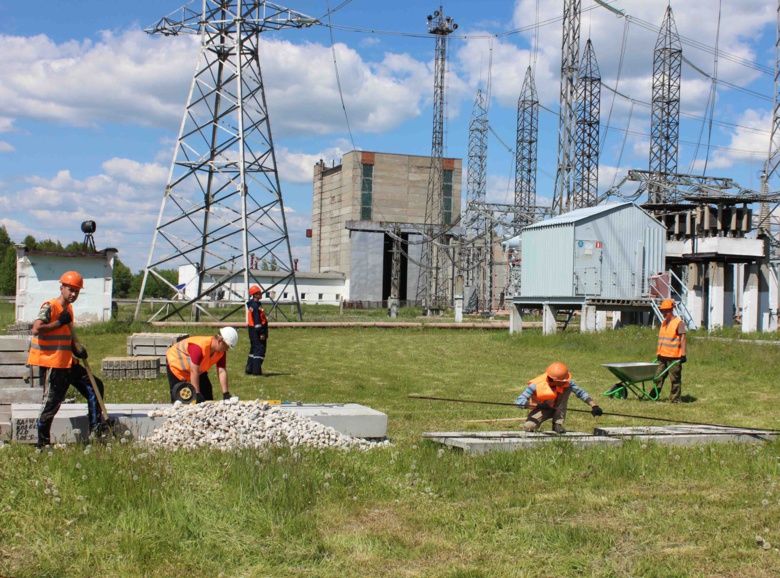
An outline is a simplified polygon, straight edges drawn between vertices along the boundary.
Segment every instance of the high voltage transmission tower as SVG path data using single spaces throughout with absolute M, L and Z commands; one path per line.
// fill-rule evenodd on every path
M 433 16 L 428 15 L 428 32 L 436 36 L 434 79 L 433 120 L 431 159 L 431 167 L 427 192 L 421 263 L 418 281 L 418 300 L 422 302 L 422 311 L 424 315 L 437 313 L 448 306 L 448 264 L 451 260 L 445 232 L 452 219 L 452 183 L 449 183 L 449 197 L 445 197 L 445 188 L 443 164 L 445 105 L 445 86 L 447 38 L 457 27 L 452 18 L 444 15 L 441 7 Z
M 771 133 L 768 155 L 761 178 L 761 194 L 769 194 L 769 180 L 776 174 L 780 160 L 780 0 L 778 0 L 776 22 L 775 66 L 774 85 L 774 102 Z M 776 202 L 772 204 L 765 201 L 760 204 L 759 219 L 757 229 L 769 238 L 771 243 L 770 257 L 776 260 L 780 255 L 780 231 L 778 227 L 777 218 L 774 214 L 780 205 Z
M 579 68 L 579 52 L 581 9 L 581 0 L 564 0 L 561 77 L 559 108 L 560 115 L 559 124 L 558 162 L 552 208 L 552 214 L 559 214 L 565 212 L 573 194 L 574 148 L 576 121 L 576 87 Z
M 588 40 L 583 54 L 577 87 L 577 116 L 575 146 L 575 169 L 574 188 L 568 208 L 571 210 L 596 205 L 598 197 L 598 178 L 601 78 L 592 43 Z
M 481 207 L 486 201 L 488 126 L 487 110 L 482 90 L 478 89 L 469 126 L 467 187 L 466 206 L 462 221 L 465 237 L 462 248 L 461 260 L 464 277 L 464 291 L 465 295 L 464 312 L 471 313 L 485 307 L 488 297 L 488 254 L 491 244 L 492 232 L 486 228 L 490 222 Z
M 534 216 L 536 205 L 536 180 L 538 148 L 538 120 L 539 102 L 532 69 L 529 65 L 527 69 L 518 103 L 517 122 L 517 134 L 515 156 L 515 196 L 514 200 L 515 210 L 512 223 L 514 235 L 520 234 L 521 228 L 534 222 Z
M 671 7 L 667 6 L 665 15 L 656 44 L 654 52 L 651 121 L 651 137 L 649 170 L 660 178 L 669 173 L 677 173 L 678 142 L 679 128 L 682 49 Z M 648 191 L 648 204 L 660 204 L 670 201 L 659 188 L 651 187 Z
M 186 297 L 161 319 L 179 314 L 187 307 L 194 306 L 194 319 L 198 320 L 201 312 L 212 315 L 199 303 L 219 289 L 244 302 L 251 282 L 261 285 L 272 304 L 270 312 L 282 312 L 278 302 L 288 293 L 300 319 L 301 311 L 259 57 L 260 49 L 259 36 L 263 31 L 307 27 L 317 23 L 314 18 L 262 0 L 203 0 L 202 9 L 197 11 L 185 6 L 177 13 L 161 19 L 148 33 L 165 35 L 196 34 L 201 36 L 201 49 L 182 122 L 135 313 L 137 318 L 150 276 L 177 291 L 157 270 L 184 265 L 191 265 L 196 275 L 195 295 Z M 252 269 L 257 270 L 260 263 L 274 270 L 271 283 L 260 283 Z M 244 286 L 237 290 L 231 285 L 232 278 L 241 275 Z

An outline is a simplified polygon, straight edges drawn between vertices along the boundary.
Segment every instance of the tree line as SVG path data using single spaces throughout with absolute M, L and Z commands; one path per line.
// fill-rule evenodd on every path
M 13 242 L 4 226 L 0 226 L 0 295 L 7 296 L 13 296 L 16 292 L 16 271 L 17 259 L 16 250 Z M 137 298 L 143 278 L 143 270 L 133 274 L 128 266 L 123 264 L 119 258 L 115 256 L 113 272 L 113 289 L 112 298 Z M 38 241 L 32 236 L 28 234 L 22 242 L 30 251 L 79 252 L 84 250 L 83 242 L 74 241 L 64 246 L 58 241 L 53 241 L 49 239 Z M 170 299 L 175 295 L 175 291 L 152 276 L 148 277 L 145 293 L 145 298 L 159 298 Z M 174 269 L 156 270 L 164 278 L 173 285 L 178 284 L 178 271 Z

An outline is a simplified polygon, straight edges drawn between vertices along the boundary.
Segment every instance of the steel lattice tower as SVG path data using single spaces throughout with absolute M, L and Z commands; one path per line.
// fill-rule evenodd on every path
M 464 286 L 467 290 L 476 289 L 473 294 L 474 298 L 465 303 L 465 312 L 473 312 L 483 306 L 488 300 L 486 249 L 490 244 L 490 233 L 486 228 L 488 221 L 484 215 L 484 210 L 481 205 L 486 202 L 486 193 L 488 129 L 487 110 L 482 90 L 478 89 L 473 108 L 469 128 L 468 166 L 466 207 L 462 222 L 465 230 L 466 242 L 462 250 L 462 268 L 464 275 Z
M 775 65 L 774 88 L 774 102 L 771 135 L 767 160 L 762 174 L 761 191 L 764 195 L 769 193 L 769 179 L 774 176 L 780 163 L 780 0 L 778 1 L 776 24 Z M 780 234 L 773 222 L 772 213 L 779 207 L 776 203 L 771 207 L 767 201 L 760 204 L 759 220 L 757 228 L 763 234 L 769 236 L 773 246 L 771 253 L 771 258 L 777 258 L 778 247 L 780 246 Z
M 666 174 L 677 172 L 682 49 L 670 5 L 668 5 L 654 51 L 651 124 L 651 140 L 649 170 L 661 177 Z M 648 202 L 652 204 L 669 202 L 661 190 L 651 187 L 648 192 Z
M 601 78 L 592 43 L 588 40 L 583 54 L 577 88 L 577 129 L 575 141 L 575 188 L 567 208 L 571 210 L 595 205 L 598 199 L 598 178 Z
M 431 165 L 427 194 L 425 219 L 420 271 L 418 282 L 418 298 L 422 303 L 422 311 L 424 315 L 447 308 L 447 283 L 445 278 L 448 260 L 444 234 L 445 216 L 445 206 L 443 190 L 444 181 L 443 166 L 445 105 L 445 85 L 447 38 L 457 27 L 452 18 L 444 15 L 441 7 L 433 16 L 428 16 L 428 32 L 436 36 L 434 79 L 433 118 Z
M 574 186 L 573 178 L 576 118 L 575 106 L 577 77 L 579 70 L 579 52 L 581 9 L 581 0 L 564 0 L 561 78 L 559 110 L 559 136 L 558 161 L 555 188 L 552 204 L 552 214 L 559 214 L 568 210 L 566 206 L 571 198 Z
M 518 100 L 516 154 L 515 159 L 515 198 L 514 203 L 515 209 L 512 223 L 515 235 L 519 234 L 523 226 L 533 223 L 533 217 L 536 205 L 536 183 L 538 139 L 538 120 L 539 102 L 532 69 L 529 65 L 526 72 L 521 94 Z
M 187 306 L 194 305 L 196 321 L 200 312 L 210 313 L 198 304 L 212 291 L 220 287 L 243 301 L 249 296 L 238 294 L 228 281 L 236 275 L 243 275 L 243 291 L 247 293 L 250 282 L 260 284 L 250 269 L 250 259 L 267 264 L 279 272 L 273 284 L 262 286 L 272 303 L 271 312 L 280 311 L 278 300 L 289 290 L 299 318 L 301 312 L 259 58 L 259 36 L 263 31 L 305 27 L 316 23 L 315 19 L 269 2 L 258 0 L 202 0 L 202 10 L 195 11 L 185 6 L 174 16 L 165 17 L 146 32 L 163 35 L 196 34 L 201 35 L 201 50 L 192 83 L 136 309 L 137 317 L 150 274 L 172 288 L 155 270 L 188 264 L 194 266 L 197 274 L 196 297 L 186 299 L 164 318 L 178 313 Z M 223 276 L 207 287 L 205 281 L 206 274 Z

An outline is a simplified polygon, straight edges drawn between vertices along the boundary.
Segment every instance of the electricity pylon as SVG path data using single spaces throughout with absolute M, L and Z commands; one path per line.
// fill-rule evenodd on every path
M 518 103 L 515 167 L 515 197 L 514 204 L 515 208 L 512 225 L 515 235 L 520 234 L 521 228 L 534 222 L 534 217 L 536 205 L 536 182 L 538 147 L 538 120 L 539 102 L 532 69 L 529 65 L 527 69 Z
M 598 197 L 598 176 L 601 78 L 592 43 L 588 40 L 583 54 L 577 88 L 577 116 L 575 146 L 575 163 L 574 188 L 568 207 L 572 210 L 596 205 Z
M 260 64 L 260 35 L 263 31 L 308 27 L 318 22 L 313 18 L 269 2 L 258 0 L 202 0 L 202 10 L 195 11 L 187 6 L 161 20 L 146 32 L 163 35 L 196 34 L 201 36 L 201 47 L 197 66 L 192 82 L 135 312 L 137 318 L 150 275 L 175 291 L 182 299 L 160 319 L 180 314 L 182 309 L 193 306 L 194 320 L 199 320 L 201 312 L 214 316 L 199 303 L 218 289 L 246 301 L 250 282 L 260 285 L 271 305 L 269 313 L 279 312 L 286 317 L 278 305 L 282 299 L 296 307 L 298 319 L 302 317 Z M 193 266 L 197 277 L 197 286 L 189 297 L 156 270 L 181 266 Z M 250 266 L 262 263 L 274 270 L 273 282 L 261 284 Z M 234 288 L 230 281 L 237 275 L 243 276 L 243 288 Z
M 667 6 L 664 19 L 659 33 L 654 52 L 651 119 L 651 138 L 649 170 L 659 176 L 677 172 L 682 52 L 682 48 L 671 8 Z M 669 202 L 673 200 L 665 196 L 662 189 L 651 187 L 648 191 L 648 203 L 655 204 Z

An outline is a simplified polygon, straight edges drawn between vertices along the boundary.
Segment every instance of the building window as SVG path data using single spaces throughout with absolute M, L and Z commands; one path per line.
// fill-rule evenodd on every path
M 300 299 L 303 300 L 305 300 L 306 296 L 305 292 L 300 294 Z
M 286 293 L 283 293 L 283 298 L 286 299 L 288 298 L 288 293 L 284 292 Z
M 444 224 L 452 224 L 453 186 L 453 170 L 443 170 L 443 212 Z
M 335 300 L 336 299 L 338 301 L 340 300 L 341 296 L 340 294 L 336 294 Z
M 324 294 L 320 293 L 318 295 L 318 300 L 323 300 L 323 295 Z
M 361 220 L 372 220 L 372 202 L 373 180 L 373 165 L 369 164 L 362 164 L 361 203 Z

